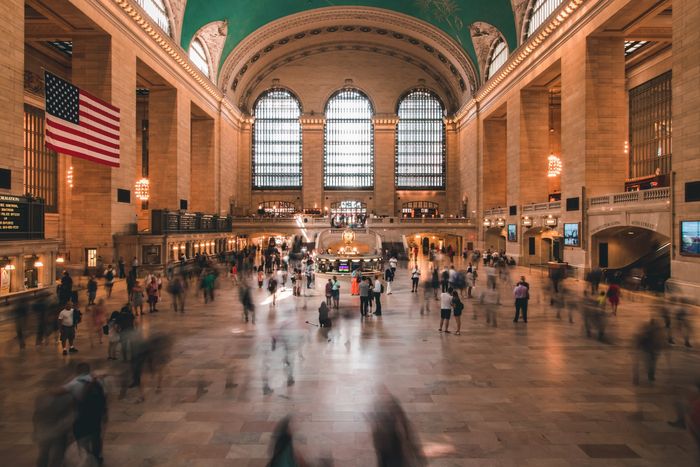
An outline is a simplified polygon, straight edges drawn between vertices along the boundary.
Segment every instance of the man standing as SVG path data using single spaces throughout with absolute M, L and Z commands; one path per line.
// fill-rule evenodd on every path
M 136 256 L 134 256 L 134 257 L 131 264 L 132 269 L 131 270 L 134 276 L 137 276 L 137 271 L 139 264 L 138 260 Z
M 391 268 L 387 268 L 385 272 L 385 279 L 387 283 L 387 295 L 392 293 L 392 285 L 394 278 L 394 272 Z
M 368 309 L 370 288 L 370 283 L 364 280 L 360 280 L 359 286 L 360 306 L 361 317 L 366 317 L 368 313 Z
M 452 304 L 453 294 L 452 296 L 453 289 L 450 288 L 446 291 L 442 292 L 440 296 L 440 307 L 441 317 L 439 329 L 439 332 L 443 332 L 443 323 L 444 325 L 444 332 L 449 333 L 448 329 L 449 325 L 449 321 L 451 316 Z
M 377 277 L 374 283 L 373 294 L 375 302 L 375 309 L 374 316 L 381 316 L 382 314 L 381 299 L 381 295 L 383 286 L 379 277 Z
M 395 273 L 397 266 L 398 261 L 396 257 L 393 254 L 389 261 L 390 267 L 393 273 Z
M 63 305 L 69 302 L 72 295 L 73 281 L 68 272 L 64 270 L 62 275 L 58 289 L 59 301 L 61 305 Z
M 418 292 L 418 288 L 419 280 L 421 273 L 417 263 L 416 263 L 411 273 L 412 285 L 412 293 L 416 293 Z
M 125 262 L 123 258 L 124 257 L 120 257 L 118 261 L 118 272 L 119 276 L 118 277 L 123 280 L 126 276 L 125 269 Z
M 67 355 L 69 351 L 72 353 L 79 351 L 74 347 L 75 331 L 75 312 L 70 302 L 65 304 L 65 305 L 63 310 L 59 313 L 58 319 L 60 327 L 60 338 L 63 349 L 63 355 Z M 66 346 L 67 341 L 70 347 Z
M 529 289 L 526 285 L 527 283 L 523 280 L 517 284 L 514 290 L 515 306 L 515 316 L 513 322 L 517 323 L 522 312 L 523 321 L 527 324 L 527 312 L 529 296 Z
M 339 308 L 339 304 L 340 288 L 341 286 L 336 276 L 333 276 L 332 288 L 334 308 L 337 309 Z
M 444 267 L 442 272 L 441 275 L 441 291 L 442 293 L 447 292 L 448 288 L 449 278 L 449 272 L 447 268 L 448 267 Z

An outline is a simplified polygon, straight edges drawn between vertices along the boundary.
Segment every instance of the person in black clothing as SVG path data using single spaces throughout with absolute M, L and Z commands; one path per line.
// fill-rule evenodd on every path
M 78 445 L 95 458 L 100 466 L 103 462 L 102 453 L 102 433 L 103 425 L 107 418 L 107 402 L 104 389 L 98 379 L 90 374 L 90 366 L 86 363 L 79 363 L 76 368 L 78 376 L 63 388 L 74 396 L 76 405 L 75 420 L 73 426 L 73 434 Z
M 20 350 L 25 349 L 25 340 L 28 317 L 30 305 L 28 297 L 21 297 L 14 306 L 14 315 L 16 334 Z
M 73 281 L 68 272 L 64 270 L 58 288 L 59 305 L 62 306 L 72 299 L 72 295 Z
M 449 272 L 447 268 L 444 268 L 441 274 L 441 284 L 442 288 L 441 290 L 443 293 L 448 291 L 449 285 Z
M 90 276 L 90 277 L 87 284 L 88 304 L 89 305 L 94 305 L 98 286 L 97 282 L 94 276 Z
M 127 351 L 131 346 L 131 338 L 134 331 L 134 316 L 131 311 L 130 306 L 127 304 L 120 310 L 115 319 L 120 331 L 119 334 L 121 346 L 121 353 L 123 362 L 127 360 Z
M 125 269 L 125 262 L 123 258 L 124 257 L 120 257 L 118 261 L 118 277 L 122 279 L 126 278 Z
M 41 297 L 35 301 L 32 306 L 32 311 L 34 312 L 36 321 L 36 345 L 40 345 L 44 342 L 44 338 L 49 335 L 48 307 L 47 300 L 43 297 Z

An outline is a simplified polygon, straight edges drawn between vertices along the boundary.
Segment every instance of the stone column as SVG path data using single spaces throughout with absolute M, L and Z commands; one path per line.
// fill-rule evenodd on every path
M 483 143 L 482 150 L 483 158 L 482 181 L 481 185 L 482 189 L 483 209 L 486 210 L 496 207 L 506 207 L 506 183 L 503 182 L 506 176 L 506 132 L 507 124 L 505 119 L 490 118 L 483 121 Z
M 180 200 L 190 200 L 190 124 L 191 120 L 190 103 L 176 88 L 153 89 L 149 95 L 149 172 L 151 194 L 149 203 L 150 209 L 165 209 L 176 210 L 180 208 Z
M 219 169 L 215 162 L 215 121 L 210 118 L 198 118 L 191 121 L 191 184 L 190 209 L 195 212 L 213 213 L 217 212 L 216 193 Z
M 105 261 L 111 261 L 114 255 L 112 234 L 117 233 L 127 233 L 136 221 L 135 201 L 133 195 L 130 203 L 117 203 L 117 189 L 132 190 L 136 175 L 135 118 L 136 59 L 133 51 L 123 44 L 115 44 L 107 35 L 77 36 L 73 42 L 73 69 L 72 78 L 75 85 L 120 108 L 120 168 L 115 168 L 76 158 L 67 159 L 66 163 L 73 166 L 74 184 L 71 194 L 71 237 L 70 249 L 72 262 L 84 262 L 84 248 L 95 247 Z M 112 63 L 118 63 L 119 67 L 113 67 Z
M 324 146 L 324 130 L 325 118 L 311 115 L 304 115 L 300 118 L 302 129 L 302 172 L 303 176 L 302 181 L 302 208 L 307 209 L 317 208 L 324 212 L 324 194 L 323 168 Z
M 250 213 L 256 212 L 258 206 L 251 206 L 252 192 L 252 132 L 253 118 L 248 118 L 241 123 L 238 150 L 238 171 L 236 181 L 238 188 L 238 207 Z
M 11 193 L 19 195 L 23 194 L 24 161 L 23 157 L 23 123 L 24 55 L 25 50 L 24 41 L 24 2 L 17 0 L 7 0 L 0 3 L 0 18 L 14 18 L 14 21 L 5 21 L 0 41 L 3 51 L 0 55 L 0 100 L 3 110 L 0 115 L 0 169 L 9 169 L 11 173 L 11 186 L 9 190 L 0 187 L 0 193 Z
M 396 216 L 395 195 L 395 155 L 396 133 L 398 121 L 398 117 L 394 116 L 374 117 L 374 156 L 375 160 L 374 167 L 374 211 L 376 215 Z
M 457 131 L 457 126 L 455 121 L 446 119 L 445 124 L 445 155 L 446 161 L 445 165 L 446 169 L 445 178 L 446 183 L 445 187 L 446 201 L 446 205 L 440 209 L 446 216 L 453 215 L 459 215 L 459 212 L 463 198 L 460 178 L 460 160 L 459 139 Z
M 565 247 L 564 257 L 567 262 L 581 268 L 588 266 L 588 241 L 584 215 L 586 200 L 582 198 L 582 187 L 586 187 L 585 198 L 624 190 L 624 182 L 627 172 L 627 156 L 624 152 L 624 144 L 627 138 L 627 101 L 626 97 L 623 37 L 588 37 L 586 41 L 571 41 L 565 45 L 561 60 L 562 92 L 561 129 L 562 151 L 562 204 L 565 209 L 567 199 L 579 196 L 580 206 L 578 211 L 563 211 L 563 222 L 582 222 L 581 236 L 582 248 Z
M 671 267 L 671 279 L 667 282 L 674 292 L 692 298 L 696 303 L 700 303 L 700 281 L 697 274 L 700 269 L 700 258 L 680 255 L 680 245 L 678 245 L 680 221 L 695 220 L 700 219 L 700 201 L 685 202 L 687 183 L 700 181 L 700 151 L 697 146 L 700 139 L 700 49 L 697 44 L 700 39 L 700 3 L 696 0 L 675 0 L 673 6 L 673 67 L 672 72 L 673 112 L 673 149 L 672 164 L 674 175 L 674 183 L 672 188 L 674 193 L 674 222 L 671 239 L 673 247 Z

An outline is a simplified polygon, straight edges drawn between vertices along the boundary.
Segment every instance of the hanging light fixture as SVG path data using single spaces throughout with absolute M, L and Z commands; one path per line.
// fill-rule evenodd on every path
M 143 202 L 149 200 L 150 194 L 150 181 L 145 177 L 138 180 L 135 184 L 135 194 L 136 198 Z
M 555 177 L 560 175 L 562 170 L 562 164 L 561 159 L 552 153 L 548 156 L 547 173 L 548 177 Z
M 555 177 L 560 175 L 562 170 L 562 163 L 560 158 L 555 155 L 553 151 L 550 151 L 550 154 L 547 158 L 547 177 Z M 549 95 L 549 130 L 550 134 L 555 133 L 554 120 L 555 94 L 555 90 L 550 90 Z M 551 136 L 550 138 L 550 150 L 551 148 Z

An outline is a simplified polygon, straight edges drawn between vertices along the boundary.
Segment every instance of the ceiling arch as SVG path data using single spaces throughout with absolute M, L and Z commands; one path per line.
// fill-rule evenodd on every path
M 324 53 L 355 48 L 359 51 L 383 54 L 394 59 L 399 59 L 421 69 L 425 77 L 433 80 L 448 107 L 459 106 L 472 96 L 477 87 L 479 73 L 473 62 L 455 40 L 441 30 L 412 17 L 391 11 L 364 7 L 334 7 L 314 10 L 286 17 L 268 24 L 246 37 L 225 59 L 219 75 L 219 87 L 243 108 L 249 107 L 251 95 L 259 82 L 270 74 L 270 70 L 277 70 L 310 54 Z
M 471 41 L 469 26 L 474 22 L 483 21 L 493 25 L 502 32 L 511 50 L 517 47 L 516 21 L 514 17 L 512 0 L 259 0 L 252 2 L 245 0 L 187 0 L 182 26 L 181 45 L 186 50 L 198 29 L 209 22 L 227 20 L 229 25 L 229 32 L 223 50 L 223 56 L 227 57 L 245 38 L 258 29 L 274 21 L 287 16 L 324 7 L 345 6 L 370 7 L 393 11 L 407 15 L 428 23 L 441 30 L 453 39 L 475 63 L 477 57 Z

